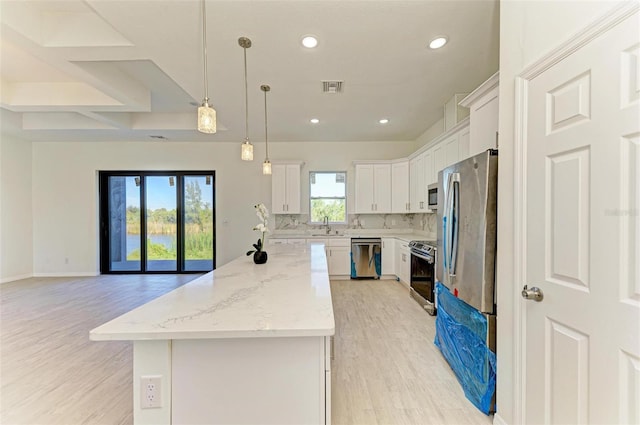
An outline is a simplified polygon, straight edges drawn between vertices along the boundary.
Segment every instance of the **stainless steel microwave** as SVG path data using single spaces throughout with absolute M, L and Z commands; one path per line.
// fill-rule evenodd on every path
M 428 208 L 431 210 L 437 210 L 438 208 L 438 186 L 437 182 L 432 184 L 428 186 L 427 198 Z

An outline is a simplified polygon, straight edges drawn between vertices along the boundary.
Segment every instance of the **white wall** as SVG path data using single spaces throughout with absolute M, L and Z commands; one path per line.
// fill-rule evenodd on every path
M 30 277 L 33 269 L 32 199 L 32 167 L 31 163 L 32 151 L 32 143 L 9 136 L 3 135 L 0 140 L 0 283 Z
M 216 170 L 216 207 L 217 267 L 245 253 L 257 235 L 252 229 L 257 222 L 253 206 L 260 201 L 271 206 L 271 178 L 261 175 L 261 163 L 264 157 L 264 147 L 256 143 L 254 162 L 242 162 L 239 157 L 240 143 L 164 142 L 138 142 L 134 143 L 112 142 L 33 143 L 33 189 L 34 275 L 96 274 L 99 270 L 97 170 Z M 414 142 L 359 142 L 341 143 L 301 142 L 297 143 L 274 143 L 270 145 L 270 156 L 272 160 L 298 159 L 307 161 L 302 173 L 303 207 L 308 203 L 308 170 L 347 170 L 352 172 L 347 176 L 351 193 L 353 182 L 351 161 L 355 159 L 388 159 L 405 156 L 413 151 Z
M 514 278 L 513 237 L 515 233 L 513 217 L 514 209 L 513 185 L 514 127 L 515 93 L 515 78 L 526 68 L 613 7 L 616 2 L 604 1 L 536 1 L 502 0 L 500 10 L 500 56 L 499 123 L 500 145 L 498 232 L 497 299 L 498 310 L 497 351 L 498 366 L 497 381 L 497 401 L 498 411 L 496 423 L 501 420 L 510 424 L 521 423 L 514 409 L 514 383 L 513 320 L 514 296 L 520 292 L 523 282 L 516 282 Z
M 441 118 L 433 124 L 423 133 L 416 139 L 415 144 L 415 150 L 417 150 L 421 147 L 425 145 L 439 136 L 444 132 L 444 118 Z

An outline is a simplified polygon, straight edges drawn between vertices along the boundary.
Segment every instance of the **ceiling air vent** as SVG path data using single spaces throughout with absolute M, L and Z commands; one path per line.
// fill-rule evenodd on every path
M 343 81 L 337 81 L 331 80 L 333 81 L 322 81 L 323 87 L 323 93 L 342 93 Z

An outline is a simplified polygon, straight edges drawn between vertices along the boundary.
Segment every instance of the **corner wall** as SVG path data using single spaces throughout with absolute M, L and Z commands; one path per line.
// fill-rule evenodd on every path
M 253 162 L 240 161 L 240 143 L 192 142 L 88 142 L 33 143 L 33 269 L 34 275 L 58 276 L 71 275 L 96 275 L 99 271 L 98 216 L 98 190 L 97 171 L 102 170 L 216 170 L 216 224 L 217 250 L 216 265 L 220 266 L 241 255 L 249 248 L 256 235 L 252 228 L 257 224 L 253 205 L 261 201 L 271 207 L 271 178 L 262 175 L 261 164 L 264 157 L 264 147 L 256 143 Z M 392 159 L 406 156 L 413 151 L 414 142 L 350 142 L 344 143 L 322 142 L 270 143 L 270 157 L 272 161 L 292 159 L 305 161 L 301 179 L 303 211 L 308 211 L 308 171 L 313 170 L 347 170 L 348 195 L 353 199 L 353 159 Z
M 502 0 L 500 8 L 500 54 L 499 123 L 500 145 L 498 231 L 497 286 L 498 319 L 497 324 L 497 356 L 498 362 L 497 385 L 497 401 L 498 411 L 493 422 L 497 424 L 514 424 L 522 423 L 520 416 L 520 400 L 516 399 L 519 371 L 515 369 L 514 335 L 514 302 L 519 302 L 518 294 L 525 283 L 515 281 L 514 269 L 516 260 L 513 255 L 515 230 L 514 223 L 514 148 L 513 141 L 515 137 L 515 78 L 528 66 L 538 60 L 612 8 L 619 2 L 607 1 L 538 1 Z
M 32 217 L 32 143 L 9 136 L 3 135 L 0 139 L 0 283 L 31 277 L 33 270 L 33 240 Z

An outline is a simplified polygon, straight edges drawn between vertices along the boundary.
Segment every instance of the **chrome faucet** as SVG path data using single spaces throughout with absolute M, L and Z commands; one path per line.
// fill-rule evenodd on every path
M 326 233 L 327 235 L 330 234 L 331 229 L 329 224 L 329 220 L 328 216 L 325 216 L 323 219 L 323 224 L 325 227 Z

